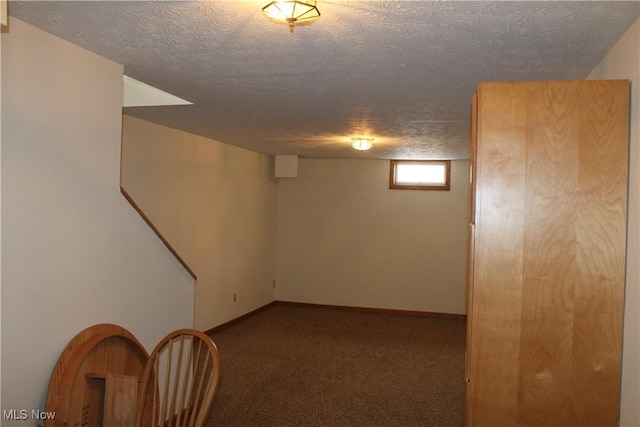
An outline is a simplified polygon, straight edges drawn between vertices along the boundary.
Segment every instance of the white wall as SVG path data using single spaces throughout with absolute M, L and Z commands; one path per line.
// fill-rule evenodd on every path
M 269 160 L 267 156 L 124 115 L 123 123 L 122 185 L 169 243 L 198 277 L 195 292 L 195 324 L 198 329 L 207 330 L 274 301 L 273 281 L 275 276 L 276 183 L 269 177 Z
M 465 313 L 466 289 L 469 161 L 452 161 L 451 191 L 388 190 L 389 160 L 322 160 L 300 159 L 298 178 L 280 178 L 278 184 L 278 243 L 276 296 L 278 300 L 322 304 L 461 314 Z
M 119 173 L 123 67 L 12 18 L 8 32 L 2 34 L 2 157 L 1 161 L 2 231 L 2 409 L 42 409 L 50 376 L 57 359 L 68 342 L 80 331 L 93 324 L 107 322 L 117 324 L 129 330 L 149 349 L 170 330 L 193 325 L 193 280 L 119 193 Z
M 2 183 L 1 174 L 1 163 L 2 131 L 1 133 L 2 125 L 2 111 L 1 107 L 2 101 L 2 85 L 0 84 L 0 225 L 1 223 L 1 181 Z M 2 276 L 0 271 L 0 316 L 0 320 L 2 317 L 2 296 Z M 1 373 L 2 371 L 0 367 L 0 409 L 3 409 L 2 402 L 1 391 L 2 377 Z M 2 59 L 1 49 L 2 43 L 0 38 L 0 82 L 2 81 L 2 76 L 1 69 Z M 0 229 L 0 270 L 2 264 L 1 257 L 2 250 L 1 249 L 1 226 Z M 2 340 L 1 336 L 2 336 L 1 332 L 2 328 L 0 326 L 0 356 L 2 353 L 1 344 Z M 4 27 L 5 22 L 0 28 Z M 0 359 L 1 362 L 1 356 Z
M 623 36 L 588 77 L 588 79 L 631 79 L 631 121 L 630 150 L 628 230 L 626 283 L 623 356 L 621 408 L 620 425 L 624 427 L 640 427 L 640 422 L 640 19 Z

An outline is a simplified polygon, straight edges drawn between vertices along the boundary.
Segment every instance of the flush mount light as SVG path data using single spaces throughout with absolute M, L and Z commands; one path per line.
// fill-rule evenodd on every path
M 287 0 L 277 1 L 271 2 L 262 8 L 262 10 L 268 18 L 281 23 L 287 24 L 292 32 L 295 25 L 308 24 L 320 17 L 320 13 L 316 5 L 316 0 L 308 0 L 304 1 L 294 0 Z
M 372 147 L 372 144 L 373 138 L 351 138 L 352 143 L 352 147 L 357 150 L 363 151 L 368 150 Z

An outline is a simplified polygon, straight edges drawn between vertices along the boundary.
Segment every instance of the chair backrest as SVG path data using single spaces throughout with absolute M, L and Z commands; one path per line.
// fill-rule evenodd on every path
M 210 337 L 199 331 L 191 329 L 181 329 L 168 334 L 155 348 L 150 356 L 143 375 L 138 402 L 136 427 L 201 427 L 205 422 L 218 385 L 220 366 L 218 350 Z

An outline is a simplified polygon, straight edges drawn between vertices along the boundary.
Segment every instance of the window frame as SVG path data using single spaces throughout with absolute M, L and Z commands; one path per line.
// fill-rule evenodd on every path
M 450 180 L 451 160 L 390 160 L 390 170 L 389 189 L 421 190 L 429 190 L 450 191 Z M 397 171 L 398 165 L 402 165 L 404 164 L 436 164 L 445 166 L 445 183 L 441 184 L 428 183 L 424 184 L 420 184 L 416 183 L 408 184 L 397 183 Z

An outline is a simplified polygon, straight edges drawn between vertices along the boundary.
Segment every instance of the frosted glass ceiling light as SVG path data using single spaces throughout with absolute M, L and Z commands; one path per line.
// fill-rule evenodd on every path
M 372 147 L 372 144 L 373 138 L 351 138 L 352 142 L 352 147 L 357 150 L 363 151 L 368 150 Z
M 298 1 L 300 0 L 284 0 L 280 1 L 272 1 L 261 9 L 269 19 L 287 24 L 292 32 L 295 25 L 306 24 L 310 23 L 321 16 L 316 4 L 316 0 Z

